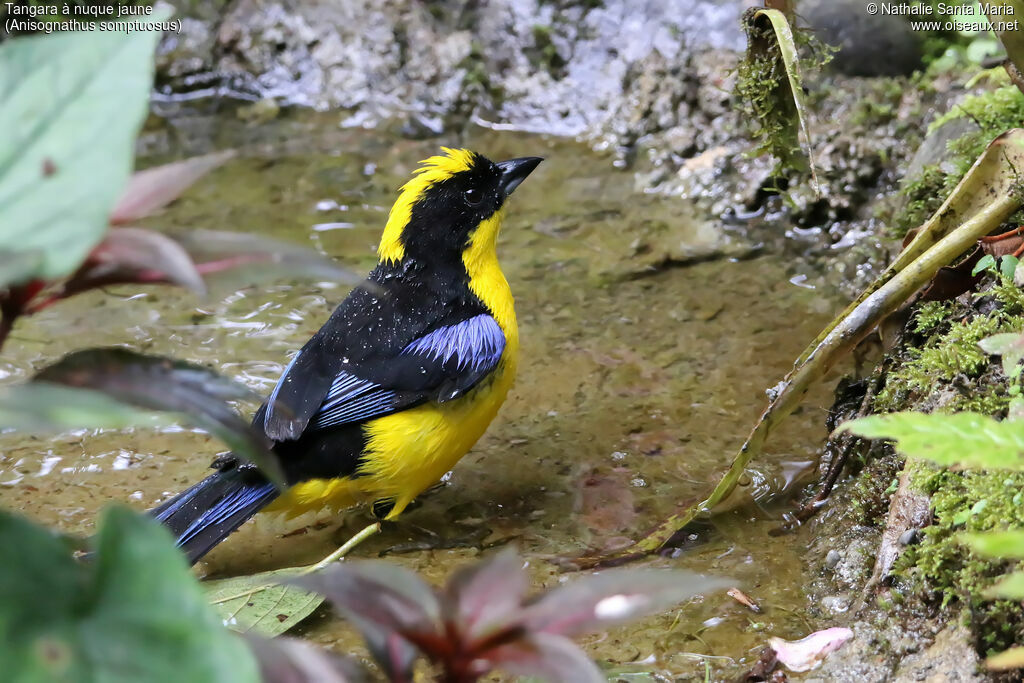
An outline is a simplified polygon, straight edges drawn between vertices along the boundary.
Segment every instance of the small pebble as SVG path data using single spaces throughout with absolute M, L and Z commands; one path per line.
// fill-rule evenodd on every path
M 825 563 L 826 567 L 830 569 L 834 569 L 842 559 L 841 553 L 834 549 L 828 551 L 825 559 Z
M 898 541 L 899 545 L 903 546 L 907 546 L 915 543 L 918 539 L 917 529 L 908 529 L 899 536 Z

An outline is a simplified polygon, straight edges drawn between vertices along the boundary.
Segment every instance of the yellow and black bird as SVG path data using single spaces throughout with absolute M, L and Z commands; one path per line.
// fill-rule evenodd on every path
M 269 438 L 290 486 L 282 493 L 255 468 L 228 455 L 214 462 L 215 473 L 151 511 L 177 536 L 179 545 L 193 563 L 261 509 L 300 512 L 327 507 L 338 509 L 368 501 L 379 521 L 396 518 L 420 492 L 437 482 L 476 442 L 494 418 L 512 384 L 517 367 L 518 331 L 511 291 L 497 259 L 496 243 L 508 196 L 542 161 L 535 156 L 494 163 L 470 150 L 442 148 L 445 154 L 428 158 L 403 187 L 391 211 L 378 249 L 379 263 L 368 277 L 368 285 L 355 288 L 314 336 L 296 353 L 271 394 L 255 415 L 252 424 Z M 353 542 L 327 559 L 340 556 Z M 376 530 L 369 526 L 358 538 Z

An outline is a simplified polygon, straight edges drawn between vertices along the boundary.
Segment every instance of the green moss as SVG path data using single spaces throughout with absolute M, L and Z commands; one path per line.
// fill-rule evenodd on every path
M 924 167 L 918 175 L 905 181 L 900 192 L 906 199 L 906 203 L 902 210 L 892 221 L 892 233 L 894 237 L 901 238 L 910 230 L 919 226 L 936 211 L 962 177 L 962 172 L 958 175 L 944 170 L 938 163 Z
M 935 71 L 934 66 L 944 70 L 957 65 L 967 64 L 976 65 L 979 59 L 973 52 L 972 45 L 982 41 L 990 41 L 989 33 L 972 34 L 951 30 L 938 29 L 916 31 L 922 50 L 923 61 L 929 66 L 931 71 Z M 975 12 L 980 12 L 973 0 L 920 0 L 914 4 L 931 5 L 932 11 L 931 16 L 915 17 L 913 19 L 939 20 L 952 18 L 948 9 L 948 5 L 966 5 L 975 7 Z M 961 18 L 971 20 L 969 16 Z M 947 8 L 939 8 L 943 4 Z
M 458 66 L 464 70 L 462 89 L 464 94 L 469 95 L 475 92 L 484 94 L 489 97 L 493 106 L 499 106 L 504 98 L 504 90 L 489 78 L 486 59 L 483 54 L 482 45 L 477 41 L 472 41 L 469 53 Z
M 981 653 L 989 654 L 1019 643 L 1024 639 L 1024 614 L 1019 604 L 1009 601 L 991 601 L 983 599 L 982 592 L 1000 576 L 1014 567 L 1006 562 L 979 558 L 970 553 L 957 539 L 958 533 L 1024 528 L 1024 473 L 982 472 L 956 472 L 938 469 L 924 463 L 912 462 L 907 465 L 910 472 L 912 486 L 930 495 L 934 514 L 934 523 L 925 529 L 920 543 L 909 547 L 896 563 L 895 570 L 911 587 L 938 602 L 941 607 L 963 606 Z
M 959 533 L 1024 528 L 1024 473 L 944 470 L 918 460 L 905 464 L 911 487 L 930 496 L 935 521 L 923 530 L 919 544 L 908 546 L 893 568 L 906 594 L 917 596 L 940 608 L 956 609 L 965 615 L 979 651 L 984 655 L 1024 642 L 1024 611 L 1017 602 L 984 600 L 983 591 L 1014 566 L 1006 562 L 975 557 L 958 539 Z M 993 415 L 1005 415 L 1010 402 L 1009 387 L 1000 362 L 984 353 L 976 343 L 991 334 L 1024 330 L 1024 291 L 998 276 L 992 284 L 971 298 L 920 304 L 905 329 L 904 341 L 891 360 L 899 361 L 873 404 L 876 412 L 906 409 L 949 412 L 971 410 Z M 890 480 L 887 471 L 875 486 L 877 490 Z
M 912 320 L 912 328 L 915 333 L 927 335 L 937 330 L 938 327 L 950 319 L 951 307 L 947 302 L 939 301 L 926 302 L 919 306 Z
M 901 191 L 907 201 L 904 210 L 892 220 L 893 232 L 898 236 L 919 225 L 938 209 L 990 142 L 1001 133 L 1021 125 L 1024 120 L 1024 95 L 1013 85 L 1001 87 L 978 95 L 970 96 L 934 121 L 929 127 L 929 134 L 956 119 L 967 118 L 977 125 L 962 136 L 948 143 L 948 155 L 941 163 L 927 166 L 916 176 L 906 180 Z M 1022 216 L 1018 215 L 1013 220 L 1021 223 Z
M 1024 327 L 1024 320 L 1019 315 L 1020 309 L 1003 308 L 988 315 L 979 315 L 946 325 L 941 321 L 939 308 L 933 307 L 926 311 L 924 318 L 916 318 L 916 325 L 933 331 L 921 346 L 908 348 L 904 360 L 897 369 L 888 375 L 885 386 L 875 399 L 873 407 L 876 412 L 889 412 L 907 407 L 908 402 L 918 401 L 935 394 L 937 390 L 957 379 L 963 383 L 956 395 L 931 408 L 949 412 L 964 410 L 967 404 L 976 405 L 979 400 L 994 408 L 1002 403 L 985 391 L 978 392 L 977 380 L 989 366 L 989 357 L 978 345 L 979 341 L 994 334 L 1018 330 Z
M 904 79 L 890 78 L 879 78 L 871 85 L 867 96 L 857 99 L 849 120 L 853 126 L 878 127 L 883 125 L 895 117 L 905 91 L 906 83 Z
M 753 135 L 761 141 L 754 154 L 768 154 L 778 159 L 778 172 L 807 170 L 808 165 L 799 143 L 799 116 L 782 55 L 774 32 L 769 21 L 757 18 L 757 8 L 750 8 L 743 14 L 743 23 L 747 36 L 747 52 L 736 69 L 735 105 L 752 123 Z M 813 70 L 818 70 L 832 59 L 834 50 L 820 42 L 811 31 L 793 29 L 793 41 L 802 53 L 810 56 L 799 60 L 796 77 Z

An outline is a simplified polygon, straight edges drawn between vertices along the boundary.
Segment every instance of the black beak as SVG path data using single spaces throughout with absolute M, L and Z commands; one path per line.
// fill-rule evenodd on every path
M 527 176 L 544 160 L 539 157 L 523 157 L 500 162 L 496 164 L 502 173 L 501 182 L 501 186 L 506 196 L 510 195 Z

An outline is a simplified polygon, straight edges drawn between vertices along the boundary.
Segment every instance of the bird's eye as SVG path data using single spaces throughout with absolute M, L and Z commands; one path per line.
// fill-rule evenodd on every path
M 464 198 L 467 204 L 471 206 L 474 206 L 478 204 L 482 201 L 482 193 L 478 189 L 470 188 L 464 192 Z

